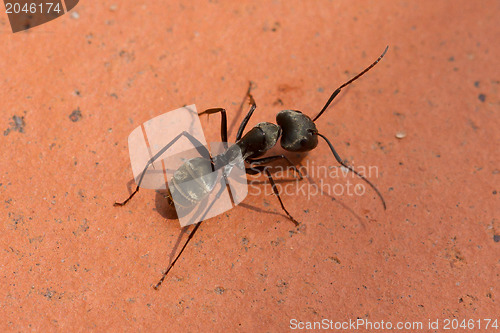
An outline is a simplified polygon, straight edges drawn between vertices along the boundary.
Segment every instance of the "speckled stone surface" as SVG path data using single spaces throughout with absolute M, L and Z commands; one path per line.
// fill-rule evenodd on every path
M 212 331 L 273 332 L 290 330 L 290 320 L 309 322 L 326 319 L 338 322 L 361 318 L 376 322 L 420 321 L 427 325 L 429 319 L 481 319 L 499 316 L 500 229 L 498 132 L 500 93 L 498 1 L 167 1 L 81 1 L 72 12 L 28 31 L 12 34 L 5 11 L 1 14 L 0 89 L 0 248 L 2 255 L 0 270 L 0 330 L 5 331 L 121 331 L 126 329 L 149 331 Z M 285 217 L 264 176 L 259 195 L 254 188 L 241 205 L 204 223 L 158 292 L 153 288 L 187 235 L 169 214 L 164 196 L 144 189 L 125 207 L 115 208 L 112 202 L 125 199 L 133 186 L 126 136 L 141 123 L 167 111 L 195 103 L 199 111 L 214 106 L 228 109 L 230 135 L 233 139 L 246 109 L 238 111 L 250 79 L 258 109 L 248 125 L 273 120 L 280 109 L 298 109 L 312 116 L 319 111 L 334 89 L 374 61 L 388 44 L 389 50 L 383 61 L 344 91 L 317 122 L 318 129 L 330 138 L 341 156 L 356 166 L 376 166 L 378 173 L 370 177 L 387 199 L 386 212 L 370 188 L 364 196 L 282 196 L 286 206 L 302 224 L 298 229 Z M 323 142 L 303 158 L 290 157 L 304 165 L 338 166 Z M 201 119 L 208 141 L 219 140 L 219 116 Z M 315 176 L 305 180 L 306 184 L 325 182 L 334 185 L 358 180 Z

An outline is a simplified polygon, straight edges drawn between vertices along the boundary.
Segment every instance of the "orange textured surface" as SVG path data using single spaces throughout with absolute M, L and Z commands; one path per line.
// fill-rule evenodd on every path
M 0 15 L 1 30 L 0 187 L 1 251 L 0 329 L 4 331 L 49 330 L 122 330 L 128 328 L 158 331 L 286 331 L 292 318 L 303 322 L 323 320 L 422 321 L 451 318 L 476 319 L 499 317 L 500 228 L 498 135 L 500 93 L 498 1 L 164 1 L 82 1 L 71 13 L 25 32 L 11 34 L 6 13 Z M 241 205 L 204 223 L 159 291 L 152 289 L 185 236 L 176 220 L 166 218 L 166 201 L 153 191 L 143 190 L 124 208 L 114 208 L 112 203 L 126 198 L 132 177 L 126 138 L 136 126 L 164 112 L 195 102 L 199 111 L 211 107 L 227 108 L 232 139 L 244 115 L 237 112 L 250 79 L 255 83 L 256 112 L 249 125 L 274 120 L 279 109 L 292 108 L 315 116 L 334 89 L 372 62 L 389 45 L 387 56 L 374 69 L 343 92 L 317 124 L 320 131 L 331 138 L 341 156 L 357 165 L 376 165 L 380 174 L 370 178 L 384 194 L 388 207 L 386 212 L 370 189 L 364 196 L 316 197 L 283 196 L 284 202 L 302 225 L 298 230 L 283 214 L 274 196 L 250 195 Z M 326 145 L 322 143 L 300 162 L 337 166 Z M 208 141 L 219 139 L 219 116 L 202 119 Z M 401 139 L 395 137 L 400 131 L 407 135 Z M 334 184 L 345 179 L 326 179 Z

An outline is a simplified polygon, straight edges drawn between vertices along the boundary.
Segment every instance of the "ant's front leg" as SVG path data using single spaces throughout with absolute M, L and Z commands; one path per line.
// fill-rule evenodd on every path
M 220 112 L 221 114 L 221 141 L 225 143 L 227 143 L 227 121 L 226 110 L 223 108 L 210 108 L 198 114 L 201 115 L 206 114 L 208 115 Z
M 296 173 L 299 177 L 299 181 L 300 180 L 304 179 L 299 169 L 284 155 L 274 155 L 276 156 L 272 156 L 256 159 L 247 159 L 247 162 L 253 166 L 254 165 L 260 165 L 269 163 L 276 160 L 282 159 L 286 160 L 289 165 Z
M 267 167 L 263 166 L 256 166 L 258 167 L 247 168 L 246 170 L 248 174 L 255 174 L 262 171 L 266 172 L 266 176 L 267 175 L 272 187 L 274 193 L 278 199 L 280 203 L 281 207 L 291 221 L 297 226 L 301 223 L 294 219 L 285 207 L 280 196 L 280 194 L 272 176 L 270 172 Z
M 236 140 L 237 141 L 241 139 L 244 130 L 247 124 L 256 108 L 256 103 L 253 97 L 250 92 L 251 88 L 251 81 L 250 84 L 247 94 L 249 98 L 250 109 L 240 125 L 240 126 L 237 133 Z

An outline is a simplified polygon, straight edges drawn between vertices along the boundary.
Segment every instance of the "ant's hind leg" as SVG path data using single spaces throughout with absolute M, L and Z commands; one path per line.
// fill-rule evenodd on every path
M 153 287 L 156 290 L 158 290 L 160 286 L 161 285 L 168 274 L 182 254 L 184 250 L 187 246 L 190 241 L 193 237 L 196 232 L 201 225 L 202 221 L 195 225 L 195 226 L 189 235 L 185 243 L 178 254 L 174 260 L 163 274 L 161 278 L 157 284 Z
M 165 279 L 169 272 L 173 267 L 182 254 L 184 250 L 200 226 L 204 219 L 206 215 L 207 214 L 226 188 L 228 187 L 227 182 L 226 185 L 221 187 L 221 189 L 217 194 L 215 200 L 213 200 L 209 207 L 206 209 L 201 221 L 197 223 L 189 235 L 184 245 L 174 260 L 169 266 L 159 281 L 153 288 L 158 291 L 158 289 Z

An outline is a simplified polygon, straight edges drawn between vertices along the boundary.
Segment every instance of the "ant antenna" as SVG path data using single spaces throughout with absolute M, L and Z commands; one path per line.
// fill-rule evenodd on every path
M 383 58 L 386 53 L 388 49 L 387 45 L 384 51 L 380 57 L 368 67 L 365 69 L 360 73 L 350 80 L 342 85 L 332 93 L 332 94 L 325 105 L 319 113 L 313 120 L 313 122 L 317 120 L 323 113 L 328 107 L 336 96 L 340 93 L 341 89 L 348 85 L 359 78 L 360 77 L 367 72 L 373 67 Z
M 346 165 L 335 150 L 333 146 L 329 140 L 323 135 L 318 132 L 318 131 L 311 130 L 309 131 L 315 134 L 316 134 L 324 139 L 329 146 L 335 158 L 338 162 L 340 164 L 344 167 L 355 174 L 363 180 L 374 189 L 374 190 L 377 194 L 381 200 L 384 208 L 385 211 L 386 209 L 386 204 L 384 199 L 382 195 L 379 191 L 370 181 L 360 174 L 350 166 Z

